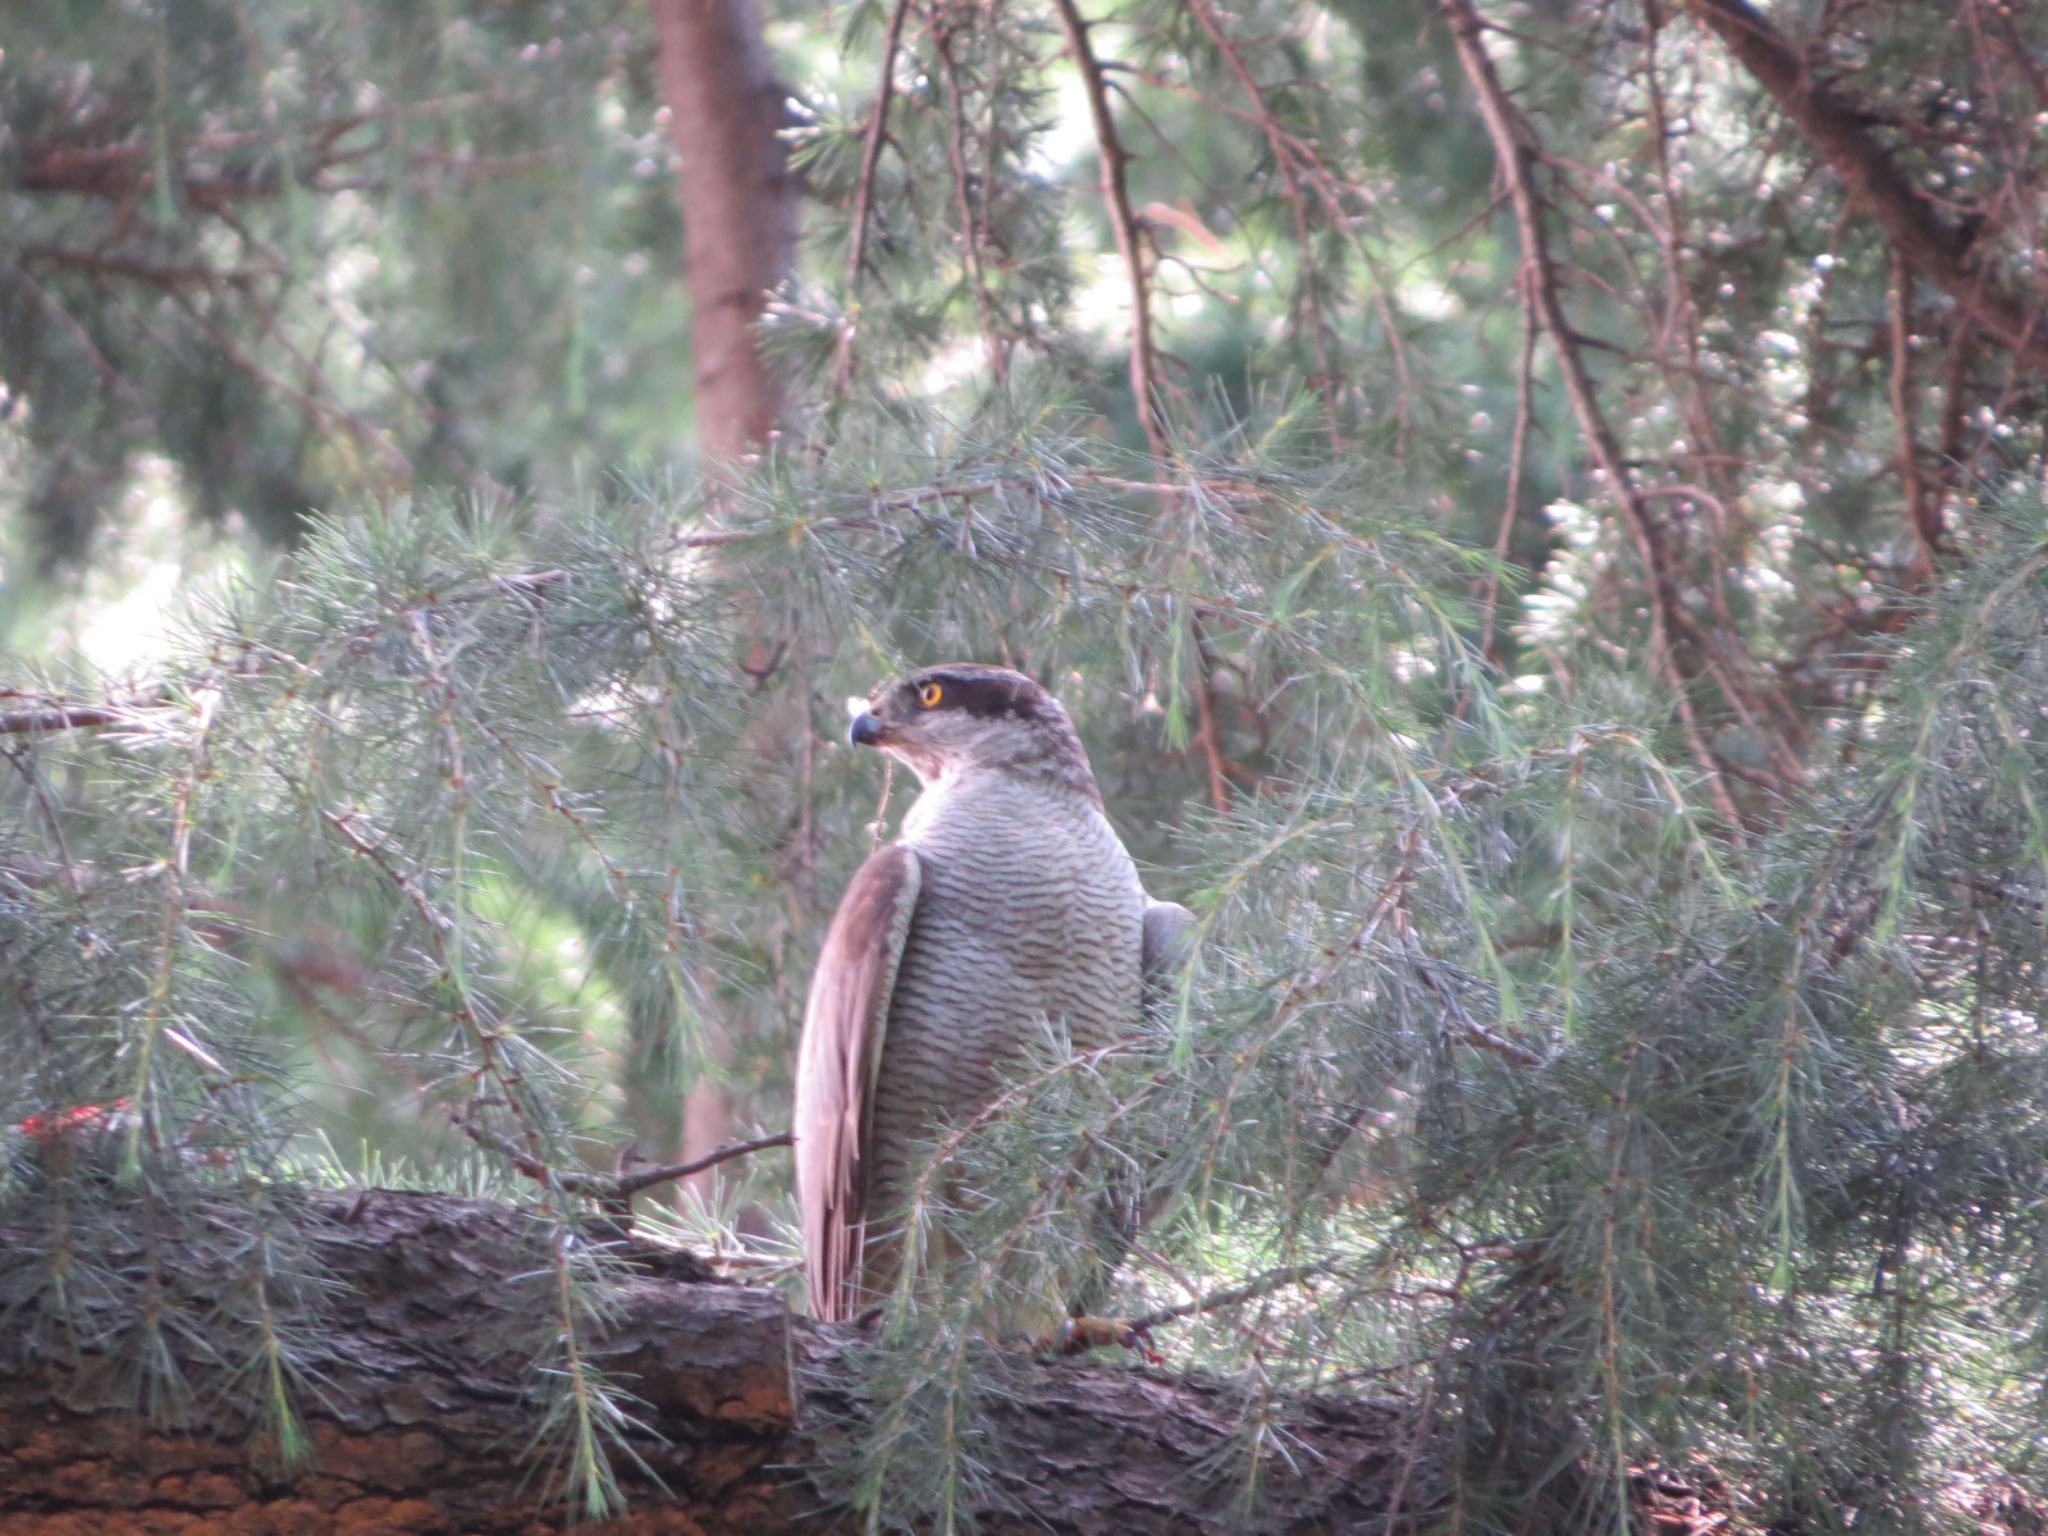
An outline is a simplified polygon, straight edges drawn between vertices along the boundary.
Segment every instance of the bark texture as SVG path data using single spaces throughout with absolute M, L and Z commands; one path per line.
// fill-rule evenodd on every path
M 203 1432 L 154 1431 L 123 1410 L 115 1376 L 55 1374 L 29 1358 L 19 1335 L 0 1338 L 0 1536 L 222 1536 L 559 1531 L 562 1512 L 545 1504 L 528 1454 L 536 1413 L 527 1352 L 506 1348 L 507 1337 L 532 1336 L 533 1290 L 512 1280 L 533 1271 L 540 1232 L 511 1207 L 426 1193 L 312 1196 L 304 1220 L 338 1289 L 320 1398 L 306 1405 L 318 1463 L 294 1475 L 276 1469 L 245 1422 L 216 1413 Z M 643 1400 L 638 1449 L 668 1488 L 627 1479 L 634 1512 L 594 1530 L 698 1536 L 818 1536 L 848 1524 L 806 1470 L 828 1462 L 858 1424 L 859 1401 L 839 1383 L 859 1332 L 794 1319 L 775 1292 L 710 1279 L 689 1256 L 639 1245 L 610 1299 L 616 1314 L 600 1362 Z M 1238 1421 L 1231 1385 L 1126 1365 L 1016 1359 L 997 1418 L 1014 1502 L 1029 1514 L 991 1512 L 984 1528 L 998 1533 L 1219 1533 L 1243 1530 L 1241 1515 L 1203 1473 Z M 1294 1533 L 1411 1529 L 1386 1513 L 1396 1488 L 1410 1508 L 1426 1501 L 1436 1480 L 1423 1468 L 1399 1475 L 1409 1421 L 1401 1408 L 1373 1401 L 1304 1399 L 1292 1404 L 1290 1457 L 1271 1466 L 1273 1528 Z
M 796 188 L 779 132 L 786 126 L 785 92 L 774 73 L 755 0 L 651 0 L 671 132 L 680 157 L 679 187 L 685 230 L 685 271 L 692 298 L 699 447 L 708 459 L 725 460 L 761 445 L 776 425 L 782 400 L 774 373 L 759 352 L 752 328 L 763 312 L 767 295 L 792 267 L 796 229 Z

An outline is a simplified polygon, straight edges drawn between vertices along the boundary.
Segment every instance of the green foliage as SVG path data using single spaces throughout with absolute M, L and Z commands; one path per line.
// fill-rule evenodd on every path
M 87 1305 L 176 1276 L 94 1256 L 93 1232 L 164 1231 L 294 1165 L 293 1122 L 345 1125 L 348 1081 L 394 1081 L 560 1163 L 597 1079 L 579 1059 L 576 1000 L 530 986 L 516 945 L 542 934 L 492 890 L 577 891 L 581 931 L 608 935 L 618 998 L 687 1051 L 694 979 L 736 963 L 754 861 L 725 814 L 761 765 L 736 749 L 750 706 L 724 666 L 737 614 L 801 611 L 819 700 L 967 638 L 1059 678 L 1088 733 L 1168 680 L 1204 617 L 1242 700 L 1291 699 L 1254 797 L 1179 834 L 1169 881 L 1201 911 L 1198 980 L 1156 1038 L 1098 1058 L 1039 1057 L 995 1107 L 945 1140 L 949 1178 L 913 1216 L 975 1259 L 952 1318 L 895 1317 L 867 1488 L 896 1510 L 976 1508 L 1000 1455 L 969 1431 L 976 1394 L 996 1390 L 974 1321 L 1000 1299 L 971 1278 L 1063 1293 L 1093 1262 L 1085 1212 L 1137 1176 L 1151 1221 L 1118 1275 L 1119 1305 L 1138 1315 L 1249 1282 L 1236 1325 L 1212 1318 L 1189 1341 L 1195 1358 L 1232 1367 L 1251 1338 L 1273 1390 L 1370 1378 L 1397 1355 L 1471 1465 L 1537 1485 L 1574 1454 L 1623 1466 L 1645 1446 L 1701 1445 L 1800 1496 L 1895 1510 L 1952 1455 L 2025 1420 L 2042 1262 L 2038 928 L 2048 885 L 2035 720 L 2048 702 L 2036 580 L 2048 559 L 2017 530 L 1899 641 L 1891 686 L 1831 728 L 1845 750 L 1777 834 L 1733 846 L 1659 740 L 1531 693 L 1498 694 L 1457 623 L 1471 561 L 1419 522 L 1386 519 L 1343 477 L 1210 462 L 1204 478 L 1233 488 L 1208 511 L 1157 517 L 1124 461 L 1038 424 L 1025 449 L 1007 422 L 945 435 L 946 459 L 867 452 L 767 476 L 730 508 L 708 561 L 689 513 L 631 496 L 555 512 L 393 510 L 321 525 L 285 580 L 233 595 L 194 637 L 167 690 L 112 731 L 31 738 L 15 756 L 9 1027 L 23 1052 L 4 1115 L 124 1095 L 136 1112 L 98 1171 L 58 1169 L 21 1141 L 14 1192 L 36 1195 L 39 1237 L 11 1259 L 12 1304 L 62 1359 Z M 272 1400 L 288 1446 L 293 1382 L 317 1373 L 306 1283 L 265 1224 L 239 1230 L 250 1279 L 238 1353 L 193 1297 L 149 1309 L 149 1338 L 94 1337 L 138 1362 L 137 1403 L 169 1415 L 221 1361 Z M 581 1357 L 602 1302 L 560 1228 L 555 1420 L 573 1483 L 598 1511 L 629 1415 Z M 859 855 L 873 780 L 852 752 L 820 746 L 807 783 L 817 836 L 838 867 Z M 317 1075 L 275 989 L 296 977 L 333 1017 Z M 1232 1484 L 1252 1500 L 1278 1423 L 1249 1435 Z M 1108 648 L 1131 657 L 1127 675 L 1072 670 Z M 1274 537 L 1227 537 L 1256 514 Z
M 636 30 L 607 6 L 239 5 L 203 0 L 122 7 L 67 3 L 29 8 L 10 27 L 1 89 L 0 318 L 7 410 L 27 449 L 9 503 L 13 559 L 76 560 L 86 553 L 125 477 L 152 455 L 174 464 L 197 516 L 274 541 L 295 537 L 309 511 L 394 487 L 563 485 L 578 471 L 670 443 L 684 377 L 672 257 L 679 244 L 666 133 L 652 117 L 651 62 Z
M 1665 6 L 1532 3 L 1482 40 L 1525 124 L 1547 275 L 1493 195 L 1503 170 L 1439 6 L 1137 4 L 1089 29 L 1126 151 L 1130 210 L 1105 204 L 1086 100 L 1051 7 L 864 4 L 769 22 L 794 94 L 809 243 L 761 331 L 796 399 L 776 445 L 704 486 L 665 451 L 685 423 L 670 156 L 641 15 L 576 6 L 45 8 L 9 48 L 0 88 L 0 328 L 10 560 L 114 546 L 125 498 L 297 540 L 221 576 L 142 678 L 96 676 L 64 646 L 10 669 L 0 864 L 1 1318 L 59 1372 L 115 1372 L 126 1402 L 166 1423 L 230 1400 L 291 1463 L 319 1398 L 323 1278 L 291 1235 L 296 1188 L 343 1179 L 483 1187 L 532 1211 L 536 1465 L 577 1517 L 611 1513 L 638 1433 L 631 1396 L 595 1368 L 607 1293 L 572 1197 L 507 1171 L 604 1163 L 629 1134 L 669 1149 L 685 1089 L 716 1079 L 740 1121 L 779 1128 L 809 962 L 845 877 L 901 810 L 873 759 L 844 747 L 840 703 L 902 667 L 960 655 L 1027 669 L 1067 702 L 1149 886 L 1198 912 L 1189 983 L 1145 1038 L 1079 1058 L 1050 1030 L 983 1114 L 940 1129 L 909 1219 L 952 1266 L 946 1298 L 899 1296 L 858 1368 L 871 1423 L 838 1483 L 877 1525 L 963 1530 L 1016 1484 L 977 1415 L 1015 1370 L 985 1322 L 1088 1291 L 1154 1326 L 1173 1362 L 1232 1376 L 1240 1415 L 1207 1490 L 1255 1524 L 1309 1390 L 1400 1397 L 1410 1486 L 1442 1469 L 1444 1530 L 1625 1529 L 1632 1469 L 1701 1452 L 1786 1530 L 1961 1528 L 1959 1483 L 2039 1477 L 2048 1291 L 2048 1079 L 2040 963 L 2048 901 L 2048 683 L 2037 364 L 1896 252 L 1727 50 Z M 2030 294 L 2033 20 L 1881 4 L 1772 11 L 1867 110 L 1857 128 L 1971 235 L 1983 289 Z M 666 1227 L 769 1275 L 790 1270 L 782 1168 L 768 1157 Z M 1563 355 L 1575 355 L 1647 520 L 1591 462 Z M 1158 330 L 1157 459 L 1129 384 L 1139 301 Z M 1125 1252 L 1099 1214 L 1136 1203 L 1147 1220 Z M 1548 275 L 1566 326 L 1541 320 L 1531 286 Z M 1139 233 L 1137 284 L 1116 244 L 1124 211 Z

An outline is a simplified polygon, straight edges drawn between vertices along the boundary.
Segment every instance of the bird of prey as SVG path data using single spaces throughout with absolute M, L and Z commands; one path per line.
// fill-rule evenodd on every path
M 918 1148 L 991 1101 L 1006 1071 L 1050 1022 L 1063 1027 L 1077 1054 L 1137 1034 L 1145 1012 L 1171 987 L 1179 943 L 1193 918 L 1183 906 L 1149 900 L 1130 857 L 1108 819 L 1084 749 L 1061 704 L 1032 679 L 1004 668 L 962 663 L 929 667 L 877 688 L 850 727 L 853 744 L 875 746 L 910 767 L 923 786 L 897 841 L 873 852 L 852 879 L 827 933 L 809 993 L 797 1068 L 794 1122 L 797 1175 L 811 1312 L 821 1320 L 845 1320 L 885 1297 L 908 1261 L 900 1229 L 903 1202 L 918 1173 Z

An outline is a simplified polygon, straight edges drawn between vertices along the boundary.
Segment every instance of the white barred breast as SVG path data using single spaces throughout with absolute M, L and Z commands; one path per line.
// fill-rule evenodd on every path
M 1141 924 L 1147 899 L 1129 854 L 1093 799 L 1004 771 L 969 772 L 929 785 L 906 818 L 902 839 L 917 855 L 923 882 L 889 1008 L 872 1110 L 868 1202 L 871 1245 L 894 1228 L 917 1146 L 986 1103 L 1008 1067 L 1051 1026 L 1065 1031 L 1077 1052 L 1101 1047 L 1138 1029 L 1141 1005 Z

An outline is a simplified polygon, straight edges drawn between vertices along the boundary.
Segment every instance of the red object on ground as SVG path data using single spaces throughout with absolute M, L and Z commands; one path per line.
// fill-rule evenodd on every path
M 74 1136 L 101 1134 L 114 1130 L 120 1120 L 130 1109 L 130 1099 L 122 1097 L 105 1104 L 88 1104 L 28 1116 L 15 1126 L 21 1134 L 44 1144 Z

